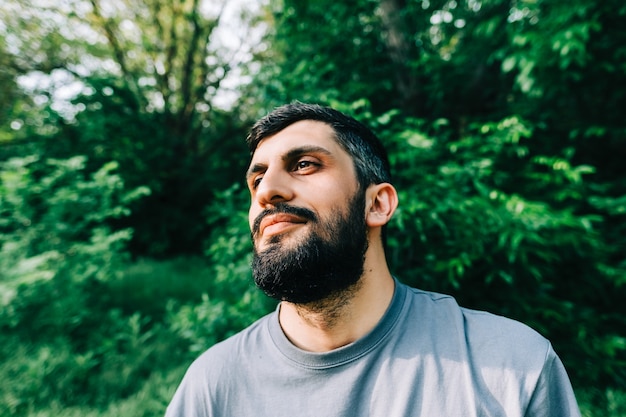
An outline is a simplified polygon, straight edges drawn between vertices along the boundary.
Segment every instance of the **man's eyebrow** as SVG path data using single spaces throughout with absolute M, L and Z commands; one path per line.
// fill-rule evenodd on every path
M 265 164 L 254 164 L 247 170 L 246 175 L 246 180 L 248 180 L 257 173 L 262 172 L 267 168 Z
M 284 162 L 285 161 L 291 160 L 295 158 L 304 154 L 311 153 L 320 153 L 329 156 L 333 155 L 329 150 L 323 147 L 310 145 L 312 146 L 304 146 L 295 148 L 286 153 L 282 158 Z

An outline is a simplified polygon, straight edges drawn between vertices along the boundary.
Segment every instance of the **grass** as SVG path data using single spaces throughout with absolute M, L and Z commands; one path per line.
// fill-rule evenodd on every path
M 126 312 L 130 313 L 139 311 L 144 315 L 152 317 L 162 317 L 166 310 L 167 302 L 173 300 L 182 303 L 196 303 L 201 301 L 203 294 L 209 292 L 212 280 L 212 270 L 205 260 L 198 258 L 179 258 L 174 260 L 160 261 L 142 259 L 133 263 L 120 273 L 118 278 L 108 284 L 112 299 L 112 303 Z
M 165 373 L 157 372 L 150 376 L 136 393 L 126 398 L 113 401 L 105 407 L 81 406 L 70 407 L 54 402 L 46 409 L 34 411 L 28 414 L 29 417 L 118 417 L 122 416 L 135 417 L 162 417 L 171 398 L 186 369 L 186 365 L 184 365 Z

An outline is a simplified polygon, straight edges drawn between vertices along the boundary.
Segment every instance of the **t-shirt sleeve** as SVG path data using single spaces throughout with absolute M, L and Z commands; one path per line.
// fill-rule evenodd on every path
M 166 410 L 165 417 L 212 417 L 208 409 L 209 400 L 207 397 L 207 391 L 203 379 L 200 374 L 200 368 L 197 364 L 193 364 L 188 370 Z
M 223 401 L 223 394 L 217 389 L 225 383 L 225 365 L 228 353 L 232 351 L 232 342 L 222 342 L 214 346 L 202 354 L 190 365 L 166 410 L 165 417 L 222 417 L 223 413 L 218 406 L 218 398 Z
M 524 417 L 580 417 L 580 413 L 570 381 L 563 364 L 550 345 L 546 356 L 546 360 L 535 389 Z

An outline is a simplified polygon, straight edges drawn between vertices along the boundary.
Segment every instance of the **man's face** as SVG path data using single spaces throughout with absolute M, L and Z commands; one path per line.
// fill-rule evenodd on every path
M 333 130 L 326 124 L 314 121 L 300 121 L 261 141 L 254 154 L 247 175 L 247 180 L 251 195 L 249 218 L 254 246 L 253 271 L 256 283 L 270 296 L 297 303 L 319 301 L 356 283 L 362 274 L 364 255 L 367 245 L 364 193 L 358 186 L 352 159 L 335 140 Z

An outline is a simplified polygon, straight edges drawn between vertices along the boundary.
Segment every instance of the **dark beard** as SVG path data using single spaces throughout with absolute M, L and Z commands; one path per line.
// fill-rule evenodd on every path
M 271 213 L 280 212 L 298 213 L 309 220 L 311 232 L 305 241 L 292 248 L 285 248 L 280 245 L 280 238 L 270 242 L 270 247 L 259 254 L 255 247 L 252 265 L 253 274 L 256 285 L 268 295 L 273 298 L 298 304 L 303 304 L 322 301 L 343 292 L 356 285 L 363 273 L 363 267 L 367 243 L 367 227 L 365 221 L 365 193 L 359 189 L 349 203 L 348 213 L 336 213 L 328 220 L 323 223 L 312 213 L 304 215 L 305 210 L 279 204 Z M 322 232 L 326 239 L 316 228 L 324 228 Z

